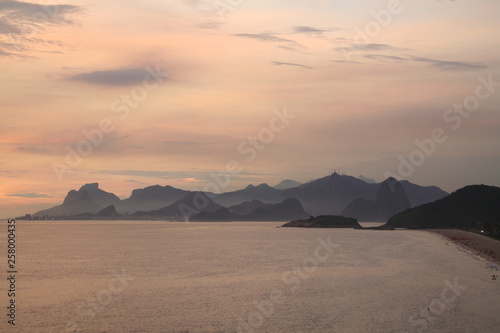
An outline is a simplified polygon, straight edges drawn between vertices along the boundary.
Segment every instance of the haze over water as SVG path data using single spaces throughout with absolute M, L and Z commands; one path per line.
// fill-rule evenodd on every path
M 64 332 L 76 327 L 83 332 L 238 332 L 259 332 L 418 332 L 425 321 L 429 332 L 493 332 L 499 328 L 500 289 L 484 262 L 433 234 L 422 231 L 390 231 L 274 228 L 282 223 L 170 223 L 151 221 L 18 221 L 18 307 L 17 332 Z M 441 310 L 438 302 L 447 284 L 456 285 L 457 296 Z M 428 306 L 437 312 L 426 319 L 418 313 Z M 455 293 L 450 290 L 444 293 L 450 300 Z M 411 326 L 409 318 L 420 322 Z M 328 250 L 324 244 L 333 244 Z

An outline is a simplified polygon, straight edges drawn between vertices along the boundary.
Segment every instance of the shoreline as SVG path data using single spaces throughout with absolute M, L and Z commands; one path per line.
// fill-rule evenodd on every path
M 500 265 L 500 241 L 476 233 L 454 229 L 427 229 L 426 231 L 437 234 L 446 240 L 450 241 L 459 246 L 481 257 L 498 265 Z

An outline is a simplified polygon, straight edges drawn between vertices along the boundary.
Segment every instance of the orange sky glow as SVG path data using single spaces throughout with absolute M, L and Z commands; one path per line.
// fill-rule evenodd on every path
M 500 3 L 496 0 L 458 1 L 360 0 L 343 2 L 322 0 L 231 1 L 225 8 L 214 6 L 215 0 L 77 1 L 5 1 L 0 1 L 0 113 L 0 218 L 19 216 L 61 203 L 67 192 L 86 183 L 99 182 L 101 188 L 126 199 L 133 189 L 158 184 L 187 189 L 202 189 L 214 173 L 224 172 L 229 161 L 236 161 L 242 169 L 221 192 L 265 182 L 274 185 L 287 178 L 303 182 L 326 175 L 336 168 L 344 168 L 347 174 L 383 180 L 390 174 L 421 185 L 436 185 L 448 191 L 476 183 L 500 186 L 500 20 Z M 414 170 L 408 174 L 401 172 L 401 159 L 409 161 Z M 435 129 L 442 129 L 441 142 L 432 136 Z

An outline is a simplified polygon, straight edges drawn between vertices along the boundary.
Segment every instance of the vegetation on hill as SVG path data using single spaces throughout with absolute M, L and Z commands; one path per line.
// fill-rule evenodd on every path
M 478 232 L 497 237 L 500 236 L 500 188 L 492 186 L 480 185 L 471 185 L 460 189 L 441 199 L 431 203 L 426 204 L 406 210 L 390 218 L 387 225 L 399 228 L 408 228 L 412 229 L 431 228 L 439 229 L 450 228 L 454 228 Z
M 309 219 L 295 220 L 282 225 L 282 227 L 296 227 L 319 228 L 346 228 L 363 229 L 356 219 L 342 216 L 330 215 L 321 215 L 323 216 L 312 217 L 312 215 Z

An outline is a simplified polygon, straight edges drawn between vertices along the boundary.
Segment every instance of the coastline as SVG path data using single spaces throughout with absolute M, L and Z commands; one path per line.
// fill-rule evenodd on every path
M 446 240 L 448 240 L 459 246 L 468 250 L 481 257 L 498 265 L 500 265 L 500 241 L 476 233 L 454 229 L 428 229 L 427 231 L 437 234 Z

